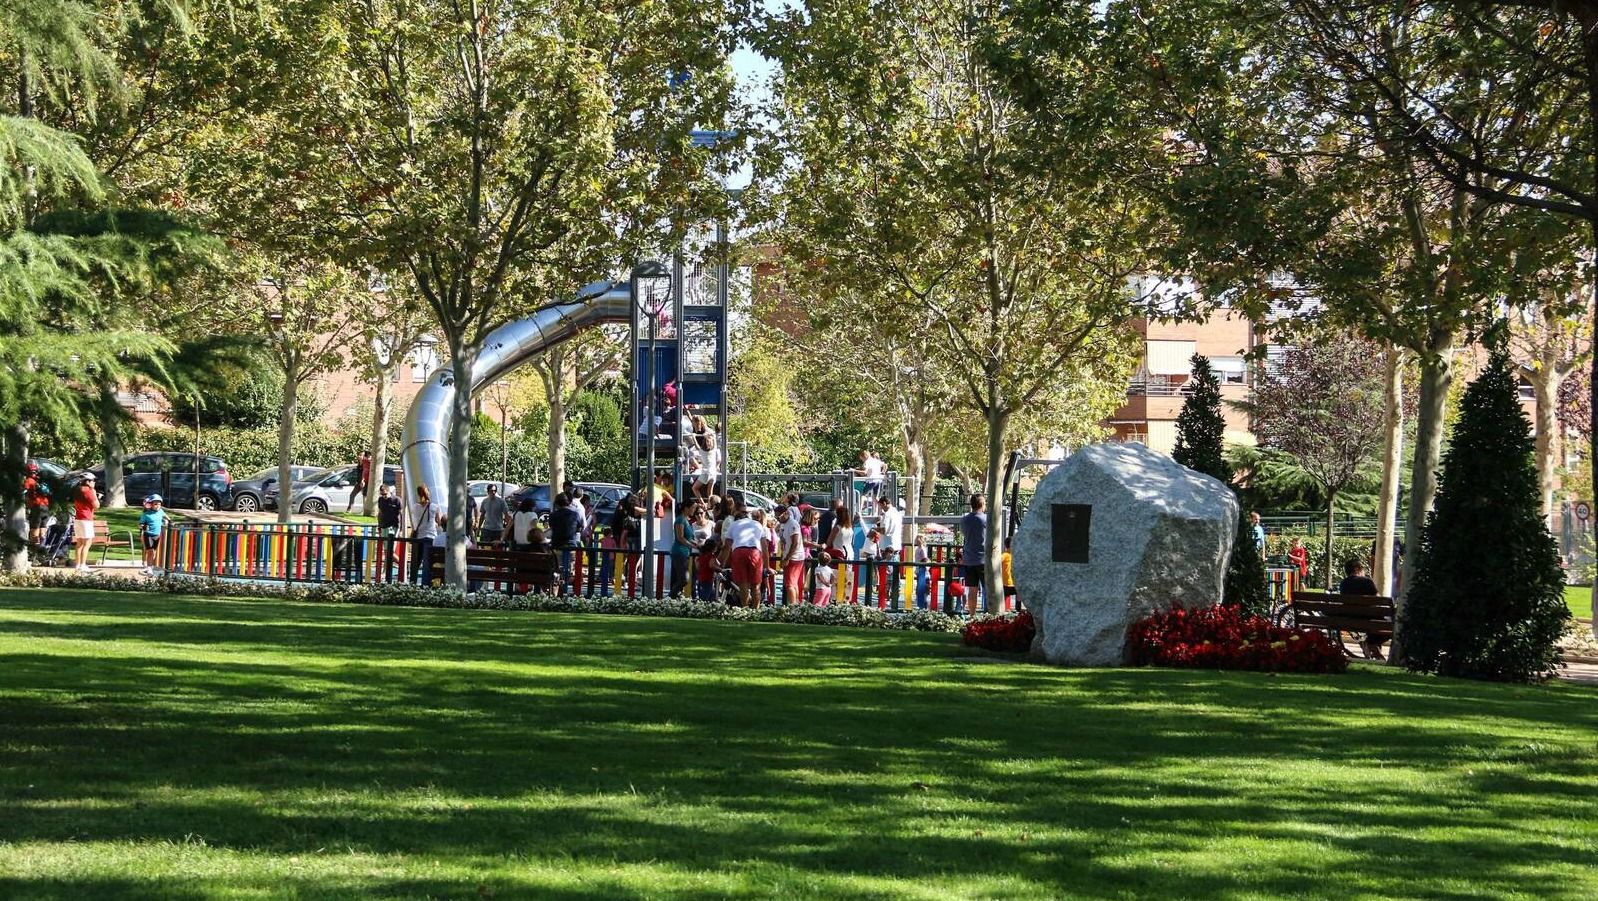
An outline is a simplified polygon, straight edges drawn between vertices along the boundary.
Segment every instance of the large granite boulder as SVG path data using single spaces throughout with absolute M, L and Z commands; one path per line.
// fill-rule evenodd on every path
M 1106 443 L 1085 447 L 1054 468 L 1040 483 L 1013 541 L 1013 574 L 1019 600 L 1034 614 L 1039 629 L 1032 652 L 1050 663 L 1104 667 L 1124 663 L 1125 635 L 1131 623 L 1178 601 L 1191 608 L 1220 602 L 1228 558 L 1236 530 L 1238 506 L 1233 492 L 1219 480 L 1195 472 L 1139 443 Z

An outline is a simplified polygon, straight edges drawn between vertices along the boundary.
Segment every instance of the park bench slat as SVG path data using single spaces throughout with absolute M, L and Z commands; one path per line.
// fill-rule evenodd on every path
M 1395 607 L 1392 598 L 1379 596 L 1346 595 L 1322 592 L 1296 592 L 1291 602 L 1295 622 L 1300 626 L 1322 629 L 1340 642 L 1340 632 L 1364 633 L 1370 639 L 1391 639 L 1394 631 Z

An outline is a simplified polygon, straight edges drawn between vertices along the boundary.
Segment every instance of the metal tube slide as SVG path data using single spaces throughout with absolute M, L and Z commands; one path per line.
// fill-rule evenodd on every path
M 532 356 L 586 328 L 607 322 L 628 320 L 632 307 L 629 281 L 599 281 L 587 286 L 571 301 L 544 307 L 526 318 L 506 324 L 488 335 L 473 365 L 469 389 L 473 394 L 528 360 Z M 410 405 L 402 433 L 402 459 L 408 503 L 415 501 L 414 485 L 427 485 L 434 504 L 441 512 L 448 507 L 448 437 L 452 419 L 451 410 L 456 387 L 451 369 L 447 365 L 431 374 Z

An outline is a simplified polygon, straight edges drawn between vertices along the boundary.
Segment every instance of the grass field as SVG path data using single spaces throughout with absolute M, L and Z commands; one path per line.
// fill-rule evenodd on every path
M 1592 591 L 1591 586 L 1566 586 L 1565 591 L 1566 602 L 1576 617 L 1591 620 L 1593 616 Z
M 3 590 L 0 609 L 0 898 L 952 898 L 1598 897 L 1598 689 L 1567 684 L 1513 687 L 1438 680 L 1368 667 L 1339 678 L 1149 670 L 1067 671 L 965 656 L 953 636 L 655 619 L 326 606 L 60 591 Z

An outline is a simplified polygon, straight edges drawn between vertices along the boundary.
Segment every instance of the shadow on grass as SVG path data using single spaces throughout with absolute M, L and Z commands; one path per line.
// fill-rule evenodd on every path
M 639 618 L 360 608 L 61 592 L 1 592 L 0 843 L 175 842 L 201 835 L 208 847 L 277 859 L 328 849 L 493 867 L 528 856 L 545 866 L 598 867 L 582 888 L 567 887 L 543 870 L 499 872 L 492 884 L 500 896 L 572 897 L 639 893 L 639 883 L 604 876 L 604 865 L 750 875 L 743 888 L 678 886 L 662 895 L 801 894 L 836 897 L 917 894 L 916 882 L 941 881 L 954 893 L 1109 897 L 1153 893 L 1191 896 L 1517 893 L 1554 898 L 1593 887 L 1579 878 L 1598 817 L 1598 693 L 1575 688 L 1483 686 L 1366 670 L 1341 678 L 962 665 L 954 637 Z M 304 891 L 447 897 L 464 894 L 462 879 L 332 875 L 305 881 Z M 83 874 L 60 883 L 61 893 L 136 897 L 144 883 Z M 0 877 L 0 895 L 49 894 L 44 883 Z M 162 881 L 161 898 L 208 892 Z

